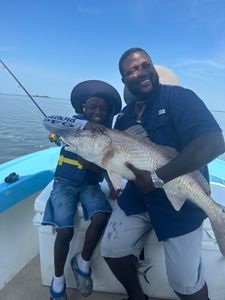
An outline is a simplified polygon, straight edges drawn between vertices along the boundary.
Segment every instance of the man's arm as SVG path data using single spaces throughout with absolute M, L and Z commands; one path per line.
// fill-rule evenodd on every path
M 157 175 L 165 182 L 167 182 L 177 177 L 188 173 L 194 171 L 207 164 L 214 159 L 220 155 L 225 151 L 225 145 L 223 136 L 221 132 L 210 132 L 200 136 L 195 139 L 180 152 L 179 155 L 165 166 L 162 167 L 156 171 Z
M 196 170 L 205 165 L 220 155 L 225 152 L 225 144 L 223 136 L 221 132 L 211 132 L 202 135 L 196 138 L 179 153 L 178 156 L 166 165 L 156 170 L 156 173 L 160 179 L 162 179 L 165 183 L 175 178 L 188 173 Z M 135 184 L 141 188 L 145 192 L 151 192 L 154 188 L 151 178 L 148 171 L 144 171 L 137 169 L 130 164 L 126 165 L 132 170 L 136 177 Z

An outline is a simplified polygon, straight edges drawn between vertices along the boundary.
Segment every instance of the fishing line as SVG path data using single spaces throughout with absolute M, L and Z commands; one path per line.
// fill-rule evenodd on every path
M 11 71 L 1 59 L 0 60 L 0 61 L 5 69 L 10 73 L 10 74 L 16 81 L 19 85 L 21 88 L 22 86 L 22 88 L 28 96 L 33 102 L 39 110 L 44 116 L 45 118 L 46 116 L 46 114 L 44 112 L 36 102 L 32 96 L 30 94 L 21 83 Z

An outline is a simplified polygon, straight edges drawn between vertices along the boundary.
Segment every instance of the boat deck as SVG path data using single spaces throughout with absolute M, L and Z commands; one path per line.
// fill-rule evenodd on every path
M 0 300 L 22 300 L 26 299 L 39 300 L 49 299 L 49 287 L 43 286 L 41 282 L 40 269 L 40 265 L 39 256 L 37 256 L 20 271 L 4 288 L 0 290 Z M 86 299 L 91 300 L 118 300 L 127 299 L 126 295 L 107 293 L 94 292 Z M 76 299 L 77 300 L 84 300 L 85 298 L 79 294 L 79 292 L 75 289 L 68 289 L 67 296 L 68 294 L 68 300 Z M 152 298 L 151 298 L 151 300 L 157 300 Z

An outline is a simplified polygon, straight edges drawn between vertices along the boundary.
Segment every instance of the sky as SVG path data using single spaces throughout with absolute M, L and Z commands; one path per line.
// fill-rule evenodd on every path
M 44 95 L 60 98 L 69 98 L 71 91 L 76 84 L 83 80 L 94 79 L 105 80 L 119 90 L 122 97 L 123 87 L 118 68 L 118 61 L 123 52 L 132 47 L 140 47 L 146 50 L 152 58 L 154 64 L 166 66 L 176 73 L 182 86 L 194 90 L 210 109 L 225 111 L 225 0 L 101 0 L 4 0 L 0 0 L 0 58 L 10 69 L 32 95 Z M 23 91 L 4 68 L 0 65 L 0 93 L 24 94 Z

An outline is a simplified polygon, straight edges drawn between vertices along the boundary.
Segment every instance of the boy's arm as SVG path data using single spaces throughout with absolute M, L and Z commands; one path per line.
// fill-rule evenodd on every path
M 74 126 L 75 124 L 76 129 L 82 129 L 91 130 L 93 132 L 104 133 L 106 129 L 103 125 L 98 123 L 90 122 L 86 120 L 79 119 L 75 119 Z M 76 118 L 76 116 L 73 117 Z
M 75 120 L 74 124 L 75 128 L 79 130 L 80 129 L 84 129 L 84 128 L 88 122 L 87 120 L 83 120 L 75 118 Z
M 102 124 L 91 122 L 77 118 L 76 119 L 76 116 L 71 117 L 73 118 L 54 115 L 50 116 L 47 116 L 43 121 L 43 123 L 46 128 L 52 132 L 54 132 L 54 126 L 56 130 L 63 129 L 69 128 L 68 129 L 80 130 L 85 129 L 90 130 L 95 132 L 104 133 L 106 129 Z
M 109 196 L 108 196 L 109 198 L 114 200 L 117 199 L 121 190 L 115 190 L 109 177 L 107 172 L 105 170 L 104 175 L 104 177 L 108 185 L 110 191 L 109 192 Z
M 93 132 L 104 133 L 106 129 L 104 125 L 98 123 L 90 122 L 86 120 L 83 120 L 75 118 L 74 127 L 74 128 L 78 130 L 81 129 L 91 130 Z

